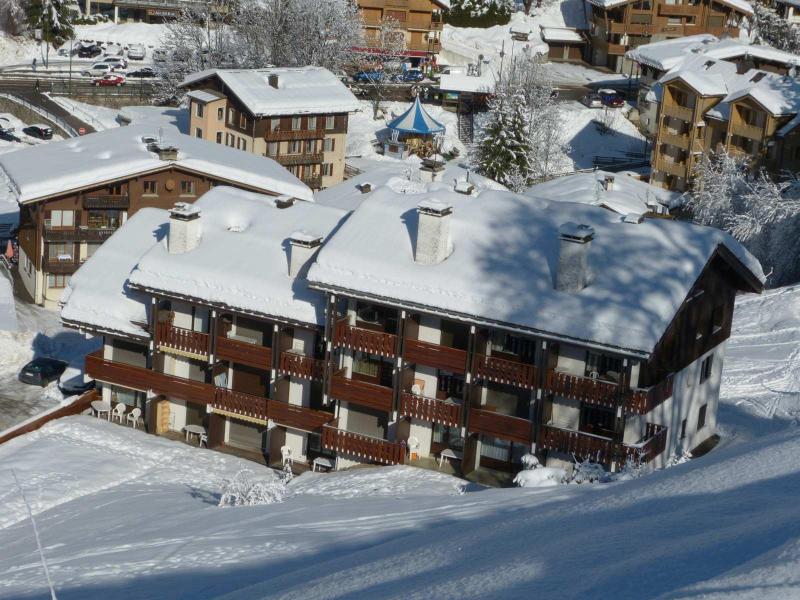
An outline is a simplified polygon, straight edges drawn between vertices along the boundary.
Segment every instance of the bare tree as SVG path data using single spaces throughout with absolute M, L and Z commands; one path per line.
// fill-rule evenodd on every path
M 366 43 L 369 47 L 369 52 L 364 58 L 368 65 L 366 70 L 368 74 L 366 84 L 370 91 L 370 99 L 373 109 L 373 118 L 377 119 L 381 110 L 381 106 L 387 96 L 387 89 L 391 84 L 395 76 L 401 71 L 403 55 L 405 48 L 405 32 L 396 19 L 389 17 L 382 20 L 379 28 L 371 35 L 367 34 Z

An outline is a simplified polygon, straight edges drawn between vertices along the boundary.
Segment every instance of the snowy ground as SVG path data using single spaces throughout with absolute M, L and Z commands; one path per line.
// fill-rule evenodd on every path
M 188 133 L 189 117 L 188 110 L 184 108 L 151 106 L 125 106 L 119 109 L 86 103 L 60 96 L 50 96 L 51 99 L 65 109 L 73 113 L 78 118 L 89 124 L 98 131 L 122 126 L 118 117 L 122 114 L 131 120 L 131 124 L 151 124 L 154 128 L 171 126 L 176 127 L 183 133 Z
M 630 482 L 535 489 L 486 489 L 468 486 L 439 473 L 402 467 L 362 469 L 333 474 L 305 474 L 285 486 L 272 471 L 222 454 L 193 448 L 84 416 L 64 419 L 0 448 L 0 598 L 49 598 L 26 510 L 10 470 L 19 478 L 38 525 L 44 551 L 59 599 L 160 598 L 493 598 L 724 598 L 783 599 L 800 597 L 800 526 L 795 503 L 800 491 L 800 436 L 792 423 L 797 407 L 800 289 L 785 289 L 739 299 L 723 384 L 722 431 L 736 437 L 705 456 Z M 217 508 L 223 481 L 245 466 L 283 502 L 260 506 Z

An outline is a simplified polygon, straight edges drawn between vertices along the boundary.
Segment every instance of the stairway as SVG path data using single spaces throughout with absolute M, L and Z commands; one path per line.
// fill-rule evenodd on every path
M 465 110 L 466 105 L 460 105 L 458 113 L 458 138 L 465 144 L 470 144 L 473 142 L 474 134 L 474 116 L 471 105 L 469 105 L 468 110 Z

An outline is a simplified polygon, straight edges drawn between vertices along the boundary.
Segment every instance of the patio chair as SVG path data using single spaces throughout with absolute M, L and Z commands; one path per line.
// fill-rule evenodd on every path
M 127 409 L 126 405 L 122 403 L 118 403 L 112 411 L 112 421 L 118 419 L 121 425 L 123 422 L 123 417 Z
M 291 448 L 285 445 L 281 447 L 282 462 L 282 466 L 285 466 L 288 462 L 288 464 L 293 465 L 293 461 Z
M 127 414 L 126 419 L 126 423 L 132 423 L 133 428 L 137 428 L 138 424 L 138 421 L 141 416 L 142 412 L 140 408 L 136 407 L 131 412 Z
M 203 433 L 199 435 L 199 442 L 198 446 L 201 447 L 205 443 L 206 447 L 208 447 L 208 438 L 207 433 Z

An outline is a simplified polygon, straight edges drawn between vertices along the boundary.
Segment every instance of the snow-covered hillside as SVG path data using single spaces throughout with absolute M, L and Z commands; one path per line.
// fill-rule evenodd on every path
M 799 406 L 797 346 L 800 341 L 800 287 L 739 299 L 725 376 L 722 407 L 723 444 L 705 456 L 633 481 L 602 485 L 560 486 L 544 489 L 482 489 L 438 473 L 399 467 L 304 475 L 285 485 L 272 471 L 220 453 L 192 448 L 88 417 L 68 418 L 0 447 L 0 598 L 49 598 L 27 513 L 10 471 L 17 473 L 36 519 L 47 561 L 59 598 L 230 598 L 638 598 L 800 598 L 800 533 L 795 506 L 800 489 L 800 434 L 792 419 Z M 284 501 L 261 506 L 217 508 L 223 481 L 245 466 Z

